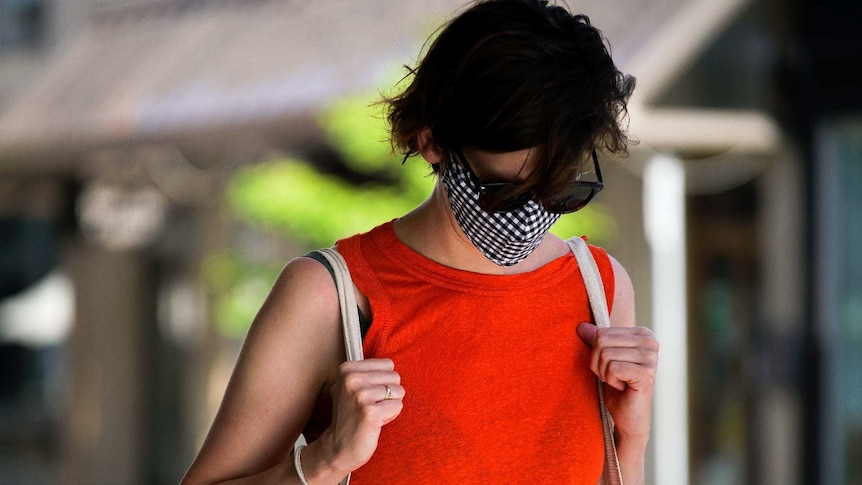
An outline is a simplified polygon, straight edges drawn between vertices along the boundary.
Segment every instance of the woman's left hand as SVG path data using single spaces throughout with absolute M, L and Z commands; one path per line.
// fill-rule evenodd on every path
M 578 335 L 584 342 L 592 347 L 590 368 L 605 384 L 605 399 L 606 405 L 614 421 L 617 435 L 646 438 L 649 434 L 651 405 L 658 358 L 659 344 L 652 332 L 644 327 L 614 327 L 598 329 L 593 323 L 580 323 L 577 328 Z

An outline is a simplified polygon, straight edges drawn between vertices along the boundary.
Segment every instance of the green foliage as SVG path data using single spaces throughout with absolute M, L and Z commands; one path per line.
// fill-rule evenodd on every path
M 243 337 L 265 298 L 278 273 L 280 265 L 254 265 L 241 255 L 233 253 L 210 254 L 205 258 L 203 266 L 203 277 L 213 295 L 213 322 L 221 335 L 231 338 L 239 339 Z
M 430 190 L 432 183 L 430 177 L 409 176 L 410 183 L 403 186 L 372 185 L 354 186 L 338 178 L 320 173 L 304 162 L 294 159 L 283 159 L 246 167 L 238 171 L 228 189 L 230 205 L 240 219 L 263 229 L 274 229 L 311 247 L 330 246 L 338 239 L 363 231 L 404 214 L 420 203 Z M 423 191 L 418 187 L 424 183 L 427 188 Z M 405 166 L 406 171 L 416 169 Z
M 611 242 L 617 237 L 617 225 L 615 220 L 605 207 L 599 203 L 592 201 L 589 205 L 575 213 L 563 215 L 551 229 L 552 233 L 562 238 L 569 238 L 575 236 L 588 236 L 590 243 L 602 246 Z
M 396 158 L 388 141 L 388 133 L 383 105 L 377 104 L 374 98 L 365 94 L 358 94 L 342 98 L 336 101 L 326 110 L 318 116 L 318 122 L 325 132 L 326 137 L 330 144 L 338 149 L 343 156 L 348 167 L 357 172 L 371 175 L 382 173 L 392 174 L 397 169 Z

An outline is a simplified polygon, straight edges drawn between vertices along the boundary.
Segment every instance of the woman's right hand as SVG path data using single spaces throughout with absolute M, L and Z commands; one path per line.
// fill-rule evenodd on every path
M 346 475 L 368 461 L 376 449 L 381 427 L 399 415 L 404 391 L 391 360 L 369 359 L 365 361 L 344 363 L 344 342 L 337 292 L 331 276 L 323 265 L 309 258 L 300 257 L 291 261 L 282 271 L 248 332 L 218 413 L 200 451 L 184 477 L 183 484 L 228 483 L 236 484 L 299 483 L 294 465 L 293 444 L 312 413 L 321 390 L 329 388 L 333 403 L 333 422 L 320 438 L 310 443 L 300 456 L 306 478 L 312 484 L 336 484 Z M 393 399 L 386 400 L 386 385 L 391 391 Z
M 366 463 L 375 452 L 382 427 L 396 418 L 402 410 L 405 391 L 400 382 L 400 376 L 394 369 L 394 362 L 389 359 L 368 359 L 361 361 L 348 361 L 340 365 L 337 379 L 330 390 L 333 404 L 333 420 L 330 426 L 323 434 L 320 439 L 323 455 L 328 457 L 329 467 L 343 471 L 345 475 Z M 302 454 L 303 468 L 308 469 L 307 476 L 314 474 L 315 465 L 311 463 L 306 464 L 306 455 Z

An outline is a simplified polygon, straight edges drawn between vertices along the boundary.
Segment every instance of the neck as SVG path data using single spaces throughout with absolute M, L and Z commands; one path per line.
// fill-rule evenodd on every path
M 395 221 L 393 227 L 398 238 L 408 247 L 427 258 L 440 264 L 457 269 L 486 274 L 516 274 L 532 271 L 567 253 L 568 249 L 565 243 L 552 234 L 548 234 L 532 254 L 523 261 L 515 265 L 506 267 L 497 265 L 490 261 L 473 245 L 460 228 L 451 209 L 443 185 L 438 181 L 433 192 L 425 202 L 401 218 Z

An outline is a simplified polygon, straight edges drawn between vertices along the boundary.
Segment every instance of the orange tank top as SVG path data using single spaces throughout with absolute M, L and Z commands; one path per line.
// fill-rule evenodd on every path
M 577 323 L 592 321 L 585 289 L 573 255 L 563 256 L 532 272 L 515 275 L 486 275 L 452 269 L 428 260 L 401 243 L 389 222 L 369 232 L 339 241 L 338 248 L 346 260 L 357 288 L 369 298 L 373 322 L 363 342 L 366 358 L 391 358 L 406 390 L 402 414 L 383 429 L 377 450 L 369 462 L 353 473 L 351 484 L 559 484 L 597 484 L 603 464 L 603 437 L 598 407 L 596 377 L 589 369 L 589 349 L 576 334 Z M 606 252 L 591 246 L 604 282 L 606 295 L 614 295 L 613 272 Z

